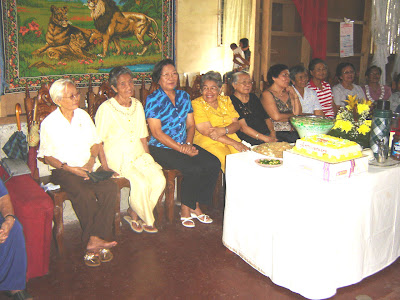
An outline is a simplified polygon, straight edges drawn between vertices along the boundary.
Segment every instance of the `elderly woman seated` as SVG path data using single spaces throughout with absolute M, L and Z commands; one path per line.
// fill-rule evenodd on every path
M 214 221 L 202 211 L 198 203 L 205 204 L 210 203 L 219 173 L 220 164 L 217 158 L 197 145 L 193 145 L 194 127 L 193 111 L 189 95 L 184 91 L 176 89 L 178 81 L 178 74 L 171 59 L 165 59 L 155 64 L 152 75 L 153 82 L 158 84 L 159 88 L 146 98 L 145 113 L 152 136 L 149 142 L 149 151 L 154 158 L 162 167 L 179 170 L 183 176 L 181 191 L 182 204 L 180 213 L 182 225 L 189 228 L 195 227 L 194 219 L 206 224 Z
M 362 86 L 362 90 L 363 90 L 366 96 L 367 100 L 373 101 L 382 100 L 388 100 L 392 94 L 389 86 L 383 85 L 380 84 L 381 74 L 382 76 L 382 70 L 380 67 L 373 65 L 366 70 L 365 75 L 367 81 L 367 85 Z
M 41 124 L 40 145 L 38 157 L 42 157 L 52 170 L 51 181 L 61 186 L 67 193 L 83 230 L 82 239 L 86 246 L 85 265 L 93 267 L 99 266 L 103 262 L 109 262 L 113 257 L 110 248 L 116 246 L 117 242 L 105 240 L 111 238 L 114 213 L 114 205 L 118 190 L 116 183 L 109 179 L 96 183 L 89 179 L 89 173 L 96 169 L 95 160 L 103 149 L 95 127 L 89 115 L 83 110 L 79 108 L 80 96 L 73 82 L 68 79 L 59 79 L 53 83 L 49 91 L 52 100 L 59 107 L 46 117 Z M 104 169 L 108 170 L 103 151 L 101 157 Z
M 26 278 L 27 260 L 25 248 L 25 242 L 21 224 L 15 218 L 12 204 L 6 188 L 3 182 L 0 179 L 0 291 L 7 291 L 7 294 L 14 299 L 32 299 L 25 289 L 26 285 Z
M 241 152 L 249 150 L 241 141 L 235 133 L 241 128 L 238 120 L 239 115 L 235 109 L 229 97 L 220 95 L 222 84 L 222 79 L 219 72 L 210 71 L 201 76 L 201 84 L 202 96 L 192 101 L 196 130 L 193 142 L 216 156 L 220 160 L 222 170 L 225 171 L 225 158 L 228 154 Z
M 272 66 L 271 66 L 267 74 L 267 79 L 271 85 L 268 90 L 263 92 L 261 102 L 264 108 L 273 121 L 274 129 L 276 132 L 276 136 L 279 141 L 283 141 L 293 143 L 300 137 L 292 127 L 289 121 L 290 117 L 301 114 L 302 112 L 299 97 L 296 93 L 293 87 L 289 86 L 290 82 L 289 71 L 287 66 L 282 64 L 277 64 Z
M 298 65 L 293 67 L 289 70 L 290 74 L 290 78 L 293 85 L 295 91 L 299 98 L 301 105 L 303 114 L 311 114 L 320 116 L 324 116 L 324 114 L 320 103 L 316 91 L 307 87 L 308 79 L 309 79 L 307 71 L 302 65 Z
M 96 114 L 96 125 L 97 131 L 104 144 L 104 148 L 107 159 L 108 166 L 122 176 L 126 178 L 130 181 L 130 191 L 128 215 L 123 218 L 130 224 L 133 231 L 139 233 L 143 231 L 150 233 L 155 233 L 159 231 L 154 226 L 154 218 L 153 211 L 165 186 L 165 178 L 163 174 L 161 166 L 155 162 L 149 152 L 147 141 L 148 134 L 143 107 L 139 100 L 134 98 L 134 85 L 132 72 L 127 67 L 116 67 L 110 71 L 109 80 L 111 88 L 117 93 L 115 97 L 108 100 L 101 105 Z
M 339 84 L 335 85 L 332 89 L 333 98 L 335 103 L 338 108 L 346 105 L 345 101 L 349 95 L 354 96 L 360 99 L 366 98 L 364 92 L 360 86 L 354 83 L 355 79 L 355 75 L 356 73 L 355 68 L 353 64 L 348 62 L 342 62 L 344 63 L 339 63 L 336 69 L 336 75 L 340 82 Z
M 241 126 L 240 130 L 236 132 L 237 136 L 241 139 L 253 145 L 258 145 L 265 142 L 276 142 L 275 132 L 271 121 L 268 115 L 263 108 L 258 97 L 253 93 L 251 93 L 253 83 L 248 72 L 241 71 L 233 74 L 232 79 L 232 83 L 234 90 L 234 94 L 230 96 L 230 98 L 234 107 L 239 114 L 239 122 Z

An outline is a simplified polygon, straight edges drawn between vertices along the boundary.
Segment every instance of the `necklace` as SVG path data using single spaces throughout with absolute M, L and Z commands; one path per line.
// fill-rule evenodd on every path
M 119 104 L 114 97 L 115 103 L 113 101 L 109 101 L 109 102 L 111 106 L 114 110 L 115 111 L 123 115 L 128 116 L 128 117 L 133 115 L 135 113 L 137 101 L 132 101 L 132 102 L 130 107 L 124 107 Z M 116 104 L 117 102 L 118 106 Z
M 374 101 L 374 100 L 371 95 L 370 93 L 370 89 L 368 85 L 365 85 L 366 95 L 368 99 L 368 100 L 373 101 Z M 384 86 L 382 85 L 380 85 L 381 93 L 378 99 L 376 100 L 383 100 L 384 95 L 385 93 Z

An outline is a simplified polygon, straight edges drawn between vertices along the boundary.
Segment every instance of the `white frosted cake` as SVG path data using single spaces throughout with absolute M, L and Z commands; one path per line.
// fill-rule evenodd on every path
M 297 140 L 295 147 L 291 150 L 295 153 L 332 163 L 336 163 L 358 158 L 362 156 L 362 150 L 361 146 L 354 142 L 344 139 L 338 138 L 323 134 L 319 134 L 321 135 L 316 135 L 302 138 Z

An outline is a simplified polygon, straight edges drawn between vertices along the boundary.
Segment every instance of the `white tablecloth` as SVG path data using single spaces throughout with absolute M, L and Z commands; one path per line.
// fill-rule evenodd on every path
M 337 288 L 353 284 L 391 264 L 400 254 L 400 167 L 382 168 L 370 167 L 369 172 L 336 182 L 325 182 L 284 165 L 276 168 L 262 168 L 253 161 L 264 156 L 252 152 L 227 155 L 226 180 L 226 199 L 224 219 L 223 238 L 224 245 L 278 285 L 282 286 L 311 299 L 321 299 L 333 296 Z

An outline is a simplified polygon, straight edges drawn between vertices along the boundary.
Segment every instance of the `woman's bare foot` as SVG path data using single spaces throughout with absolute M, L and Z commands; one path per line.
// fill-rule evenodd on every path
M 117 242 L 116 241 L 108 242 L 96 236 L 91 236 L 87 245 L 87 247 L 86 249 L 90 251 L 96 251 L 104 248 L 109 249 L 116 246 L 117 244 Z
M 202 215 L 203 213 L 201 209 L 200 208 L 198 203 L 196 203 L 196 208 L 195 210 L 191 209 L 189 211 L 189 217 L 191 213 L 193 213 L 197 215 Z

